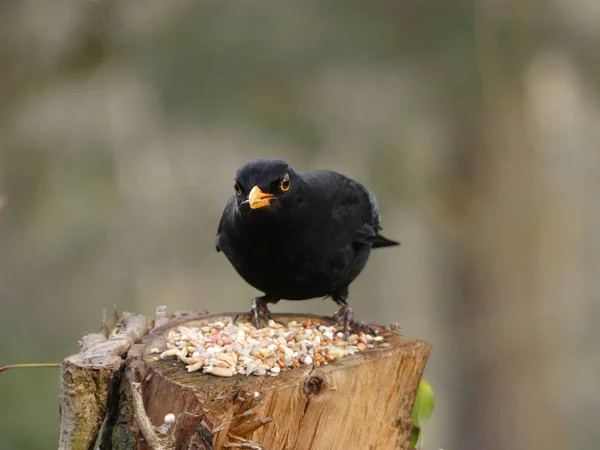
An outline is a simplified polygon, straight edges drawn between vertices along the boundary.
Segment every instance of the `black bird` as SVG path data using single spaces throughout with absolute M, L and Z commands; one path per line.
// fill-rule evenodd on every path
M 330 296 L 340 307 L 333 319 L 344 324 L 344 334 L 347 340 L 350 326 L 365 327 L 354 322 L 352 309 L 347 303 L 349 285 L 365 267 L 372 248 L 394 246 L 399 244 L 380 235 L 381 226 L 376 198 L 368 189 L 357 182 L 336 172 L 323 170 L 297 173 L 285 161 L 262 159 L 246 163 L 236 173 L 234 187 L 235 193 L 228 201 L 219 224 L 216 241 L 216 251 L 222 251 L 242 278 L 265 295 L 253 299 L 250 313 L 259 329 L 260 319 L 273 318 L 266 304 L 286 300 L 300 300 Z

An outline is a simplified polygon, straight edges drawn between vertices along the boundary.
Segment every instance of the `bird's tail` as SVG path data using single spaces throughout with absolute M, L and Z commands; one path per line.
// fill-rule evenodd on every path
M 372 248 L 376 248 L 387 247 L 393 246 L 400 245 L 400 243 L 389 239 L 384 237 L 384 236 L 378 234 L 375 238 L 372 243 Z

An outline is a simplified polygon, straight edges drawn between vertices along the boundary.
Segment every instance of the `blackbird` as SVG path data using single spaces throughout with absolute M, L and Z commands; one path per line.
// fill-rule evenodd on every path
M 362 328 L 366 325 L 355 323 L 352 309 L 347 303 L 349 285 L 365 267 L 372 248 L 394 246 L 400 244 L 382 236 L 377 201 L 371 191 L 357 182 L 337 172 L 322 170 L 297 173 L 283 160 L 262 159 L 246 163 L 236 172 L 233 195 L 227 203 L 219 224 L 216 241 L 216 252 L 222 251 L 242 278 L 265 295 L 253 299 L 250 314 L 259 329 L 261 320 L 272 319 L 267 304 L 284 300 L 303 300 L 319 297 L 331 297 L 340 307 L 334 316 L 335 323 L 343 323 L 344 335 L 347 340 L 350 328 Z

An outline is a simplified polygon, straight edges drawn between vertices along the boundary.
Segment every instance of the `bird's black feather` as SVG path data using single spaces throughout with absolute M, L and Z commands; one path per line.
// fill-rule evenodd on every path
M 394 246 L 400 245 L 400 243 L 396 241 L 391 240 L 379 234 L 378 234 L 372 242 L 372 248 L 380 248 Z
M 277 160 L 258 160 L 246 164 L 237 171 L 236 180 L 240 193 L 232 196 L 227 203 L 219 224 L 216 242 L 216 251 L 222 251 L 240 275 L 250 284 L 264 293 L 271 303 L 280 299 L 301 300 L 330 295 L 339 305 L 345 305 L 349 285 L 365 267 L 372 248 L 393 246 L 399 244 L 379 234 L 381 228 L 377 202 L 374 195 L 358 182 L 336 172 L 323 170 L 297 173 L 285 162 Z M 249 194 L 255 186 L 273 197 L 269 205 L 256 209 L 250 208 Z M 289 190 L 284 191 L 279 187 L 286 173 L 290 181 Z

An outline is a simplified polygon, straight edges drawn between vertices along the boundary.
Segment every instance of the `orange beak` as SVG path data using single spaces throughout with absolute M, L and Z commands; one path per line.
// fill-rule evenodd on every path
M 250 192 L 248 197 L 250 209 L 256 209 L 264 207 L 269 206 L 270 202 L 276 197 L 273 194 L 265 193 L 257 186 L 254 186 Z

